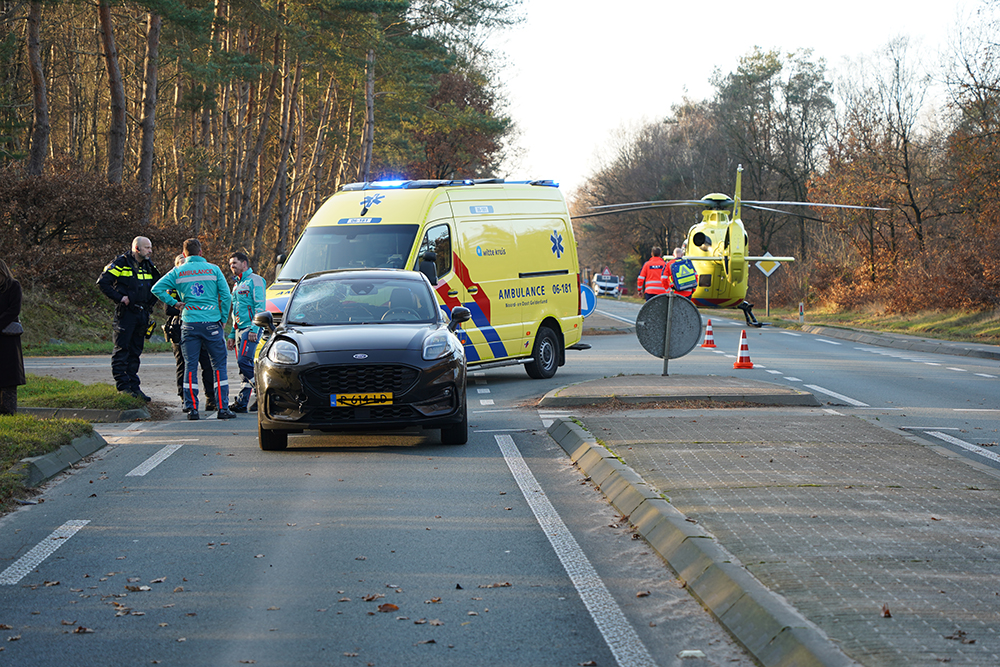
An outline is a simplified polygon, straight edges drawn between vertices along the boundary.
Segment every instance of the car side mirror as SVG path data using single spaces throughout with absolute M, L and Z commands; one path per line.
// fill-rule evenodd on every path
M 273 316 L 271 312 L 263 311 L 255 314 L 253 318 L 253 324 L 266 330 L 273 334 L 274 328 Z
M 448 330 L 453 332 L 457 330 L 460 324 L 471 319 L 471 312 L 468 308 L 461 306 L 455 306 L 451 312 L 451 319 L 448 326 Z

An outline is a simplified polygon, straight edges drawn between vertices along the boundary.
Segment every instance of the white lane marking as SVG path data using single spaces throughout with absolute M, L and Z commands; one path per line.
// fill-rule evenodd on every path
M 944 441 L 962 448 L 995 462 L 1000 464 L 1000 456 L 979 446 L 959 439 L 947 434 L 936 431 L 931 431 L 927 433 Z
M 829 414 L 837 416 L 843 416 L 842 413 L 832 409 L 824 409 L 823 411 Z
M 561 417 L 567 417 L 572 415 L 572 411 L 562 410 L 538 410 L 538 415 L 541 420 L 544 427 L 547 428 L 553 423 L 556 418 Z
M 768 370 L 767 373 L 774 374 L 780 374 L 783 372 L 776 370 Z
M 841 345 L 842 343 L 825 339 L 816 339 L 817 342 L 821 342 L 833 345 Z
M 182 447 L 182 444 L 169 445 L 164 447 L 130 472 L 125 476 L 144 476 L 165 460 L 171 455 Z
M 966 369 L 954 367 L 947 367 L 947 370 L 949 370 L 961 372 L 968 372 Z
M 611 318 L 631 325 L 636 325 L 636 319 L 631 319 L 610 313 L 606 311 L 598 310 L 596 312 L 600 314 Z
M 940 366 L 941 365 L 940 363 L 930 362 L 922 362 L 926 365 L 936 366 Z
M 201 438 L 177 438 L 149 440 L 146 436 L 142 436 L 141 444 L 161 444 L 178 443 L 197 442 Z M 125 436 L 113 436 L 105 435 L 104 438 L 109 444 L 128 444 L 140 437 L 131 435 Z
M 767 367 L 761 364 L 757 363 L 753 366 L 756 368 L 761 369 L 767 368 Z M 772 373 L 776 371 L 774 371 L 767 371 Z
M 493 405 L 495 404 L 493 399 L 480 399 L 480 404 L 484 406 L 488 406 Z
M 802 382 L 802 380 L 798 378 L 794 377 L 787 376 L 783 379 L 793 382 Z
M 481 387 L 477 388 L 477 393 L 480 394 L 487 394 L 491 393 L 491 389 L 484 387 Z
M 997 376 L 984 373 L 975 373 L 976 377 L 977 376 L 988 378 L 996 378 Z
M 780 333 L 787 335 L 796 337 L 800 337 L 802 335 L 797 333 L 782 330 Z
M 496 440 L 507 464 L 538 522 L 560 560 L 619 665 L 623 667 L 655 666 L 655 662 L 601 579 L 547 497 L 523 459 L 512 438 L 507 435 L 496 435 Z
M 474 377 L 481 377 L 485 376 L 485 372 L 483 371 L 478 371 L 480 372 L 475 372 L 470 374 Z
M 81 528 L 88 524 L 90 520 L 71 520 L 62 525 L 41 542 L 3 571 L 0 575 L 0 585 L 15 585 L 25 576 L 33 570 L 60 547 Z
M 867 404 L 815 385 L 803 385 L 808 388 L 841 400 L 851 405 L 858 407 L 869 407 L 869 405 Z
M 965 408 L 960 409 L 953 409 L 953 411 L 964 412 L 996 412 L 1000 411 L 996 409 L 981 409 Z

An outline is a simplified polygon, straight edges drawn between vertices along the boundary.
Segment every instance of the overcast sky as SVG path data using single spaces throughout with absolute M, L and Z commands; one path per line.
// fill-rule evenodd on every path
M 699 101 L 711 96 L 710 78 L 716 68 L 725 74 L 736 70 L 739 59 L 756 46 L 788 52 L 807 47 L 826 60 L 829 71 L 843 70 L 843 59 L 872 54 L 893 38 L 904 35 L 935 63 L 935 53 L 946 45 L 960 20 L 979 7 L 979 0 L 927 0 L 918 3 L 889 0 L 832 0 L 806 3 L 799 0 L 718 1 L 708 2 L 663 0 L 524 0 L 525 23 L 489 42 L 508 56 L 502 75 L 509 102 L 508 111 L 520 128 L 522 155 L 518 163 L 505 165 L 508 178 L 545 178 L 557 180 L 568 195 L 599 165 L 598 154 L 607 150 L 617 130 L 667 116 L 671 108 L 685 96 Z

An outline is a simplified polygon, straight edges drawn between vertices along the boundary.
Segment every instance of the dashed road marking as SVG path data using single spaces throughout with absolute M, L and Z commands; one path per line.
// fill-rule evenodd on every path
M 166 446 L 128 473 L 125 476 L 144 476 L 155 468 L 184 445 L 180 444 L 175 444 Z
M 15 585 L 25 576 L 41 564 L 44 560 L 58 549 L 79 530 L 89 523 L 89 520 L 72 520 L 65 523 L 7 568 L 0 575 L 0 585 Z
M 838 399 L 856 407 L 870 407 L 868 404 L 848 397 L 816 385 L 803 385 L 808 388 L 821 393 Z
M 954 437 L 950 435 L 936 431 L 929 431 L 927 434 L 981 456 L 990 460 L 996 463 L 1000 463 L 1000 456 L 979 446 Z

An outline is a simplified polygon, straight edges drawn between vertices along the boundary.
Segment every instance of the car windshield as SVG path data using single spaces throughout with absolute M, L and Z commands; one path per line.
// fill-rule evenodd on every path
M 430 289 L 421 282 L 390 277 L 373 279 L 345 276 L 313 278 L 302 282 L 295 289 L 286 310 L 285 323 L 303 325 L 323 325 L 392 323 L 411 322 L 436 322 L 438 315 L 437 303 Z
M 413 246 L 418 225 L 399 225 L 366 224 L 307 227 L 302 236 L 281 268 L 276 281 L 295 281 L 310 273 L 339 269 L 356 268 L 403 268 Z

